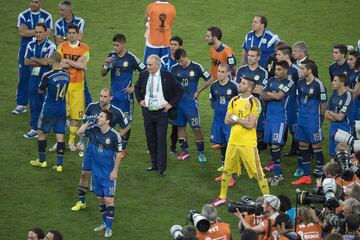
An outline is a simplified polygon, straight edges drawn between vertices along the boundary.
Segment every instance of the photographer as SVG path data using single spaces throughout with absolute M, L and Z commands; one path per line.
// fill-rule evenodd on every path
M 221 221 L 218 217 L 217 215 L 217 211 L 215 207 L 209 204 L 207 204 L 202 207 L 201 215 L 207 219 L 210 223 L 210 227 L 208 231 L 206 232 L 201 232 L 197 229 L 197 236 L 199 240 L 220 239 L 232 239 L 232 237 L 230 231 L 230 225 Z
M 358 168 L 354 166 L 353 158 L 350 154 L 350 149 L 348 145 L 344 143 L 339 143 L 336 147 L 335 152 L 336 150 L 336 155 L 334 159 L 335 162 L 339 165 L 341 170 L 339 178 L 336 178 L 336 182 L 342 187 L 346 187 L 354 183 L 355 182 L 360 183 L 360 181 L 354 171 Z
M 300 207 L 297 212 L 298 216 L 297 217 L 297 225 L 295 229 L 295 230 L 301 237 L 302 239 L 321 240 L 322 224 L 321 222 L 316 215 L 315 210 L 309 207 Z
M 258 235 L 262 234 L 264 235 L 263 240 L 271 240 L 276 239 L 277 231 L 277 229 L 273 227 L 276 217 L 279 215 L 280 201 L 278 197 L 271 195 L 265 195 L 264 197 L 264 201 L 262 205 L 263 209 L 263 222 L 257 225 L 252 227 L 245 219 L 242 212 L 241 214 L 237 208 L 237 212 L 234 213 L 235 217 L 236 215 L 240 220 L 240 221 L 238 226 L 240 233 L 243 228 L 248 229 L 253 229 Z
M 170 230 L 170 233 L 174 240 L 198 240 L 198 238 L 196 236 L 196 229 L 195 227 L 191 225 L 187 225 L 183 227 L 179 225 L 173 225 Z
M 289 216 L 286 214 L 282 213 L 278 215 L 275 220 L 275 224 L 272 226 L 275 227 L 277 230 L 277 238 L 275 239 L 282 240 L 300 240 L 302 239 L 297 233 L 293 231 L 291 220 Z

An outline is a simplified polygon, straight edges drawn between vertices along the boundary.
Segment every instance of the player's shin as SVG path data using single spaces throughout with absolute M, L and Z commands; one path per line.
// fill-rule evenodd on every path
M 122 149 L 126 149 L 126 147 L 130 138 L 131 129 L 129 129 L 124 135 L 122 138 Z
M 65 149 L 65 143 L 63 142 L 57 142 L 57 166 L 61 166 L 63 165 L 63 161 Z
M 182 138 L 179 138 L 179 144 L 183 151 L 189 152 L 188 151 L 188 149 L 189 147 L 187 142 L 186 139 Z
M 46 161 L 46 152 L 47 140 L 39 140 L 38 143 L 38 147 L 39 159 L 40 163 L 42 163 Z
M 281 168 L 280 164 L 281 160 L 281 150 L 280 146 L 272 146 L 271 149 L 271 154 L 274 165 L 274 172 L 275 176 L 279 176 L 281 173 Z
M 69 144 L 74 144 L 76 136 L 76 135 L 78 128 L 77 126 L 70 126 L 69 129 L 69 140 L 68 144 L 71 145 Z
M 227 146 L 226 142 L 225 144 L 221 144 L 220 146 L 221 158 L 221 164 L 224 165 L 225 159 L 225 157 Z
M 323 170 L 324 162 L 324 157 L 323 152 L 321 147 L 316 147 L 318 148 L 313 147 L 313 151 L 315 156 L 316 162 L 316 169 L 319 169 L 317 170 L 321 171 Z
M 78 197 L 81 202 L 84 203 L 86 202 L 86 195 L 88 191 L 88 188 L 83 186 L 80 186 L 79 184 L 78 191 Z M 100 207 L 100 204 L 99 205 Z
M 310 174 L 310 160 L 311 154 L 310 150 L 308 146 L 300 146 L 299 149 L 299 156 L 301 157 L 302 163 L 301 163 L 303 171 L 305 176 L 309 176 Z
M 113 205 L 110 205 L 106 206 L 106 213 L 107 211 L 106 218 L 106 226 L 108 229 L 112 229 L 112 225 L 115 211 L 115 206 Z
M 99 202 L 99 210 L 104 223 L 105 224 L 106 224 L 107 216 L 107 208 L 105 202 Z
M 220 198 L 222 199 L 226 199 L 227 195 L 228 187 L 229 187 L 229 183 L 231 176 L 232 175 L 227 172 L 229 171 L 224 171 L 222 175 L 221 187 Z

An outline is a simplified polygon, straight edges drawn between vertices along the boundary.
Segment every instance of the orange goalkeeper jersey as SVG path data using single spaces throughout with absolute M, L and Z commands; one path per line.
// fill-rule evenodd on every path
M 75 46 L 71 46 L 67 40 L 59 45 L 57 51 L 61 54 L 64 59 L 69 59 L 75 61 L 82 57 L 85 57 L 87 62 L 89 59 L 89 49 L 88 45 L 80 42 Z M 84 81 L 85 74 L 85 70 L 71 67 L 67 69 L 69 71 L 70 75 L 70 83 L 83 83 Z

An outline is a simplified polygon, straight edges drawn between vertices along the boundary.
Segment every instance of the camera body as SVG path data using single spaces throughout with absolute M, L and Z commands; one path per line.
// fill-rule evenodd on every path
M 184 235 L 183 236 L 182 229 L 183 229 L 182 226 L 178 225 L 173 225 L 170 230 L 170 233 L 173 238 L 173 239 L 178 240 L 179 240 L 183 239 Z
M 353 151 L 356 152 L 360 151 L 360 121 L 355 121 L 355 126 L 356 138 L 349 133 L 340 129 L 337 129 L 335 133 L 334 138 L 335 141 L 340 143 L 344 143 L 350 146 Z
M 346 151 L 341 151 L 337 153 L 334 159 L 336 163 L 340 166 L 342 170 L 341 173 L 341 178 L 345 180 L 345 181 L 349 181 L 353 179 L 354 174 L 356 174 L 358 177 L 360 174 L 360 169 L 352 163 L 352 156 Z
M 263 208 L 261 203 L 255 203 L 250 197 L 246 196 L 242 196 L 239 202 L 234 201 L 230 201 L 228 205 L 228 211 L 231 213 L 233 213 L 237 211 L 238 210 L 242 213 L 246 212 L 249 214 L 254 214 L 258 216 L 259 215 L 263 214 Z
M 334 213 L 329 213 L 324 220 L 325 229 L 326 228 L 331 228 L 336 229 L 336 232 L 343 234 L 347 233 L 346 232 L 346 219 L 345 217 L 341 215 L 337 215 Z

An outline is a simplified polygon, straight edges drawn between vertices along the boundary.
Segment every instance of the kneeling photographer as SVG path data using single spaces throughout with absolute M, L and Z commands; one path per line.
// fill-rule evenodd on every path
M 173 225 L 170 230 L 170 233 L 174 240 L 198 240 L 198 238 L 196 236 L 196 231 L 195 227 L 191 225 L 187 225 L 183 227 L 179 225 Z
M 210 227 L 208 231 L 204 232 L 197 230 L 197 236 L 199 240 L 224 239 L 232 239 L 232 237 L 230 231 L 230 225 L 227 223 L 222 222 L 220 218 L 218 217 L 216 208 L 209 204 L 207 204 L 202 207 L 201 215 L 207 219 L 210 223 Z
M 277 235 L 277 229 L 273 226 L 275 222 L 276 217 L 279 215 L 280 201 L 278 197 L 271 195 L 264 195 L 262 205 L 251 202 L 245 205 L 244 202 L 230 202 L 229 207 L 229 212 L 231 212 L 240 219 L 238 226 L 240 233 L 244 229 L 250 229 L 254 230 L 257 234 L 262 235 L 264 240 L 271 240 L 276 239 Z M 246 221 L 244 217 L 245 213 L 248 214 L 253 214 L 258 215 L 263 214 L 263 221 L 256 226 L 252 226 Z

